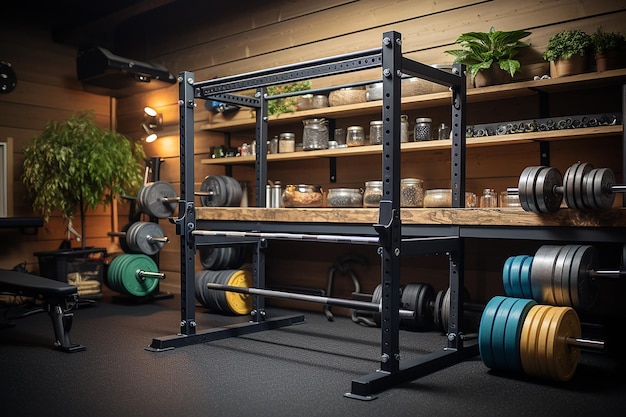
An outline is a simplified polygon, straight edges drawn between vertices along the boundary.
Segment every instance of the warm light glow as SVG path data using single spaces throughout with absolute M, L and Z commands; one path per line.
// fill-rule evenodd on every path
M 149 134 L 145 139 L 146 144 L 147 143 L 151 143 L 155 141 L 158 137 L 156 133 L 151 133 L 153 134 Z
M 145 108 L 144 106 L 144 111 L 148 116 L 153 117 L 157 116 L 157 111 L 151 107 L 147 106 Z

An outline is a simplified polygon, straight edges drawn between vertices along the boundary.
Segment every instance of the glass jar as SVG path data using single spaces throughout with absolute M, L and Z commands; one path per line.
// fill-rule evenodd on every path
M 321 186 L 315 185 L 310 185 L 300 184 L 298 185 L 286 185 L 284 190 L 282 193 L 282 201 L 283 207 L 323 207 L 323 195 Z
M 364 129 L 360 126 L 351 126 L 347 128 L 346 141 L 347 147 L 359 146 L 364 145 L 365 141 Z
M 500 199 L 499 203 L 500 207 L 506 208 L 507 207 L 521 207 L 521 206 L 518 194 L 510 194 L 506 191 L 502 191 L 500 194 Z
M 424 196 L 423 181 L 417 178 L 405 178 L 401 180 L 400 189 L 400 203 L 401 207 L 422 207 L 423 205 Z
M 400 137 L 401 143 L 405 143 L 409 141 L 409 133 L 408 135 L 409 126 L 408 115 L 401 115 L 401 124 Z
M 440 140 L 449 139 L 450 137 L 450 127 L 445 124 L 446 123 L 441 123 L 438 129 L 438 139 Z
M 368 208 L 378 208 L 383 192 L 383 182 L 379 180 L 369 181 L 365 182 L 365 188 L 363 196 L 363 207 Z
M 322 118 L 316 118 L 314 119 L 309 119 L 303 120 L 304 127 L 303 134 L 303 150 L 313 150 L 328 149 L 329 134 L 326 120 Z
M 269 142 L 268 152 L 271 154 L 275 154 L 279 152 L 279 138 L 278 136 L 274 136 Z
M 383 121 L 371 121 L 370 124 L 369 143 L 374 145 L 377 144 L 382 144 L 383 138 Z
M 312 101 L 312 108 L 314 109 L 318 109 L 322 108 L 329 107 L 328 98 L 328 96 L 324 95 L 314 95 Z
M 427 141 L 431 140 L 431 127 L 432 119 L 428 118 L 417 118 L 416 123 L 414 129 L 414 141 Z
M 488 189 L 484 189 L 483 194 L 480 199 L 479 207 L 484 208 L 497 207 L 498 205 L 498 198 L 496 193 L 493 189 L 487 188 Z
M 327 197 L 327 207 L 362 207 L 363 203 L 363 195 L 361 189 L 343 188 L 337 188 L 333 189 L 329 189 Z
M 295 134 L 290 132 L 284 132 L 279 135 L 279 153 L 287 153 L 295 151 Z
M 336 141 L 338 145 L 345 145 L 346 143 L 346 130 L 343 128 L 335 128 L 334 131 L 334 136 L 333 136 L 335 143 Z

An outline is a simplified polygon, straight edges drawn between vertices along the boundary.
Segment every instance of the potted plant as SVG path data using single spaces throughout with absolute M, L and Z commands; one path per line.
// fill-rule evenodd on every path
M 492 27 L 489 32 L 470 32 L 459 35 L 455 43 L 460 45 L 462 49 L 448 50 L 444 52 L 455 56 L 454 63 L 466 64 L 472 81 L 476 87 L 507 82 L 521 69 L 521 63 L 515 58 L 521 49 L 531 45 L 520 40 L 532 34 L 530 32 L 521 30 L 509 31 L 497 31 Z
M 554 35 L 549 39 L 547 48 L 543 55 L 544 60 L 549 61 L 551 66 L 551 76 L 555 78 L 570 75 L 579 74 L 585 72 L 587 68 L 586 54 L 589 50 L 591 46 L 591 36 L 581 30 L 564 30 Z
M 50 121 L 39 135 L 33 138 L 31 144 L 24 148 L 24 159 L 22 180 L 33 200 L 32 204 L 35 211 L 41 213 L 46 223 L 54 210 L 59 210 L 71 229 L 75 213 L 79 212 L 81 223 L 81 234 L 85 237 L 85 217 L 87 209 L 94 209 L 101 205 L 108 205 L 114 196 L 125 194 L 131 195 L 136 194 L 143 182 L 143 163 L 145 154 L 139 142 L 133 143 L 122 134 L 98 127 L 92 111 L 75 113 L 63 122 Z M 85 240 L 81 238 L 81 248 L 85 249 Z
M 616 32 L 610 32 L 606 31 L 600 26 L 591 36 L 591 42 L 595 56 L 597 71 L 604 71 L 619 68 L 619 57 L 625 52 L 626 46 L 626 39 L 623 34 Z

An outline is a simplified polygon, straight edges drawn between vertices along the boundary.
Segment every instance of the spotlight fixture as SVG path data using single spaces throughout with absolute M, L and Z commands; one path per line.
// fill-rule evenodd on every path
M 157 112 L 154 108 L 147 106 L 144 109 L 144 119 L 141 126 L 146 133 L 145 141 L 148 143 L 154 142 L 159 136 L 154 131 L 160 129 L 162 125 L 162 115 Z

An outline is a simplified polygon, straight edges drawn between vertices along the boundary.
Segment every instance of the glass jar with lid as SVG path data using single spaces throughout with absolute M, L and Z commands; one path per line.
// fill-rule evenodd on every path
M 370 121 L 370 129 L 369 144 L 382 144 L 383 138 L 383 122 L 380 120 Z
M 401 207 L 423 207 L 424 195 L 423 180 L 418 178 L 405 178 L 401 179 L 400 190 L 400 203 Z
M 303 150 L 313 150 L 328 149 L 329 133 L 326 119 L 322 118 L 316 118 L 310 119 L 303 120 L 304 127 L 302 143 L 303 145 Z
M 432 119 L 430 118 L 422 117 L 416 119 L 416 123 L 414 129 L 414 141 L 428 141 L 432 139 L 431 134 L 431 129 Z
M 282 193 L 282 205 L 289 208 L 298 207 L 308 208 L 312 207 L 317 208 L 323 206 L 323 192 L 321 186 L 317 185 L 298 184 L 296 185 L 286 185 Z
M 379 180 L 365 182 L 365 189 L 363 195 L 363 207 L 368 208 L 378 208 L 383 192 L 383 182 Z
M 488 188 L 484 189 L 483 194 L 480 198 L 480 201 L 479 206 L 482 208 L 498 207 L 498 197 L 496 193 L 493 189 Z
M 284 153 L 295 152 L 295 134 L 291 132 L 284 132 L 279 135 L 279 153 Z
M 360 146 L 364 145 L 365 141 L 365 136 L 363 127 L 359 126 L 351 126 L 347 128 L 346 139 L 346 143 L 348 147 Z
M 400 133 L 401 143 L 405 143 L 409 141 L 409 137 L 408 133 L 409 127 L 408 115 L 401 115 L 401 128 Z
M 363 198 L 362 189 L 347 188 L 332 188 L 328 190 L 327 199 L 327 206 L 335 208 L 338 207 L 362 207 L 363 203 Z

